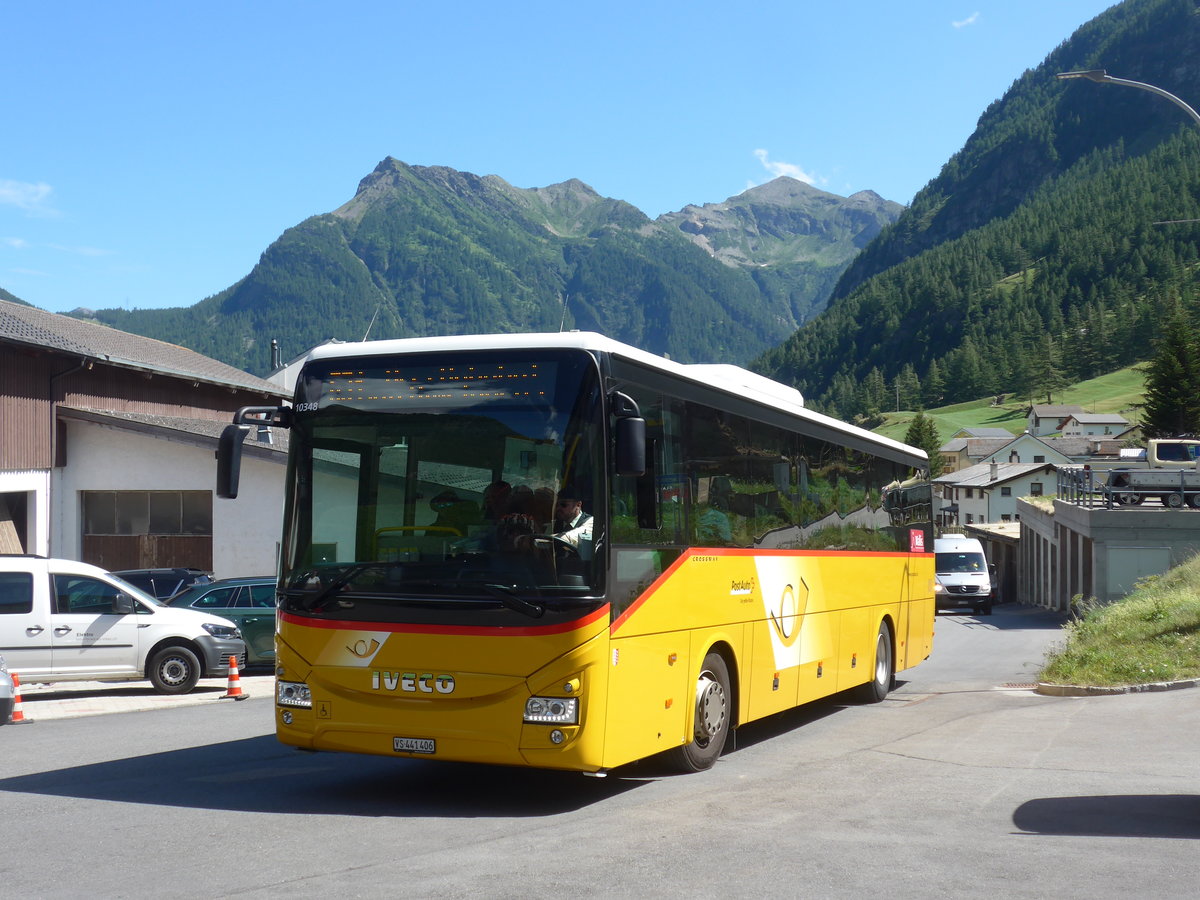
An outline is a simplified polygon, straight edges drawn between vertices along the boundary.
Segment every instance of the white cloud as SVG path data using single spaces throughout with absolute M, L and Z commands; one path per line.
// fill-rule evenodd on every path
M 976 11 L 967 18 L 963 20 L 951 22 L 953 28 L 958 29 L 970 26 L 976 23 L 980 16 L 980 12 Z
M 0 238 L 0 243 L 15 249 L 24 249 L 30 247 L 29 242 L 22 238 L 12 237 L 6 237 L 4 238 Z
M 770 160 L 768 151 L 764 149 L 755 149 L 754 154 L 766 170 L 774 177 L 787 176 L 811 185 L 817 180 L 811 175 L 805 172 L 798 166 L 794 164 Z
M 10 180 L 0 179 L 0 204 L 15 206 L 28 212 L 38 214 L 51 214 L 55 212 L 48 201 L 53 189 L 50 185 L 40 182 L 35 184 Z

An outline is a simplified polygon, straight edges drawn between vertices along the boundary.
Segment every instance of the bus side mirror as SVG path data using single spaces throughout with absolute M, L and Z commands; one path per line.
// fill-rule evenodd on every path
M 646 433 L 645 420 L 639 417 L 619 418 L 616 423 L 616 470 L 618 475 L 629 476 L 642 476 L 646 469 Z
M 272 427 L 291 428 L 293 423 L 292 410 L 285 407 L 243 407 L 234 414 L 233 424 L 225 427 L 219 439 L 217 454 L 217 496 L 226 499 L 235 499 L 238 495 L 243 444 L 252 427 Z
M 616 418 L 615 429 L 615 451 L 616 475 L 637 477 L 643 475 L 646 469 L 646 432 L 645 421 L 641 416 L 636 401 L 627 395 L 614 390 L 609 396 L 610 412 Z
M 217 453 L 217 480 L 216 491 L 219 498 L 236 499 L 238 494 L 243 443 L 250 430 L 248 425 L 231 424 L 225 427 L 220 436 Z

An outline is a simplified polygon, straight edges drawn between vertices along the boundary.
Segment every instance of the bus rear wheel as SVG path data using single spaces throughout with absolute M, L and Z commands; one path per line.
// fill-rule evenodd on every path
M 728 669 L 722 655 L 711 651 L 705 658 L 697 680 L 694 707 L 692 741 L 672 751 L 673 760 L 682 771 L 697 772 L 710 768 L 721 754 L 730 731 L 731 715 L 731 695 Z
M 862 703 L 874 703 L 882 701 L 892 689 L 894 678 L 895 666 L 890 629 L 886 621 L 880 623 L 876 643 L 873 676 L 871 680 L 855 689 L 855 698 Z

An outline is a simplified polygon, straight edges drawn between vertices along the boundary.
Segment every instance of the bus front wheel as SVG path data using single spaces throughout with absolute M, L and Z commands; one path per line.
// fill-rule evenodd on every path
M 890 629 L 886 621 L 880 623 L 876 643 L 873 676 L 871 680 L 855 689 L 855 696 L 860 702 L 873 703 L 882 701 L 893 687 L 895 667 Z
M 697 680 L 694 707 L 692 741 L 673 750 L 674 760 L 682 771 L 695 772 L 706 770 L 713 765 L 723 749 L 730 730 L 731 716 L 731 695 L 728 669 L 722 655 L 712 652 L 706 656 Z

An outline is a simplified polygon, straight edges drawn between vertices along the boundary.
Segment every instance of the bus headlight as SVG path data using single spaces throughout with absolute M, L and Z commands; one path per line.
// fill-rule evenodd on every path
M 307 684 L 293 682 L 277 681 L 277 704 L 281 706 L 304 708 L 311 708 L 312 704 L 310 689 Z
M 935 582 L 934 589 L 935 593 L 941 593 L 945 592 L 945 587 L 939 582 Z
M 571 725 L 578 724 L 578 698 L 530 697 L 525 704 L 524 723 L 553 724 L 566 724 Z

